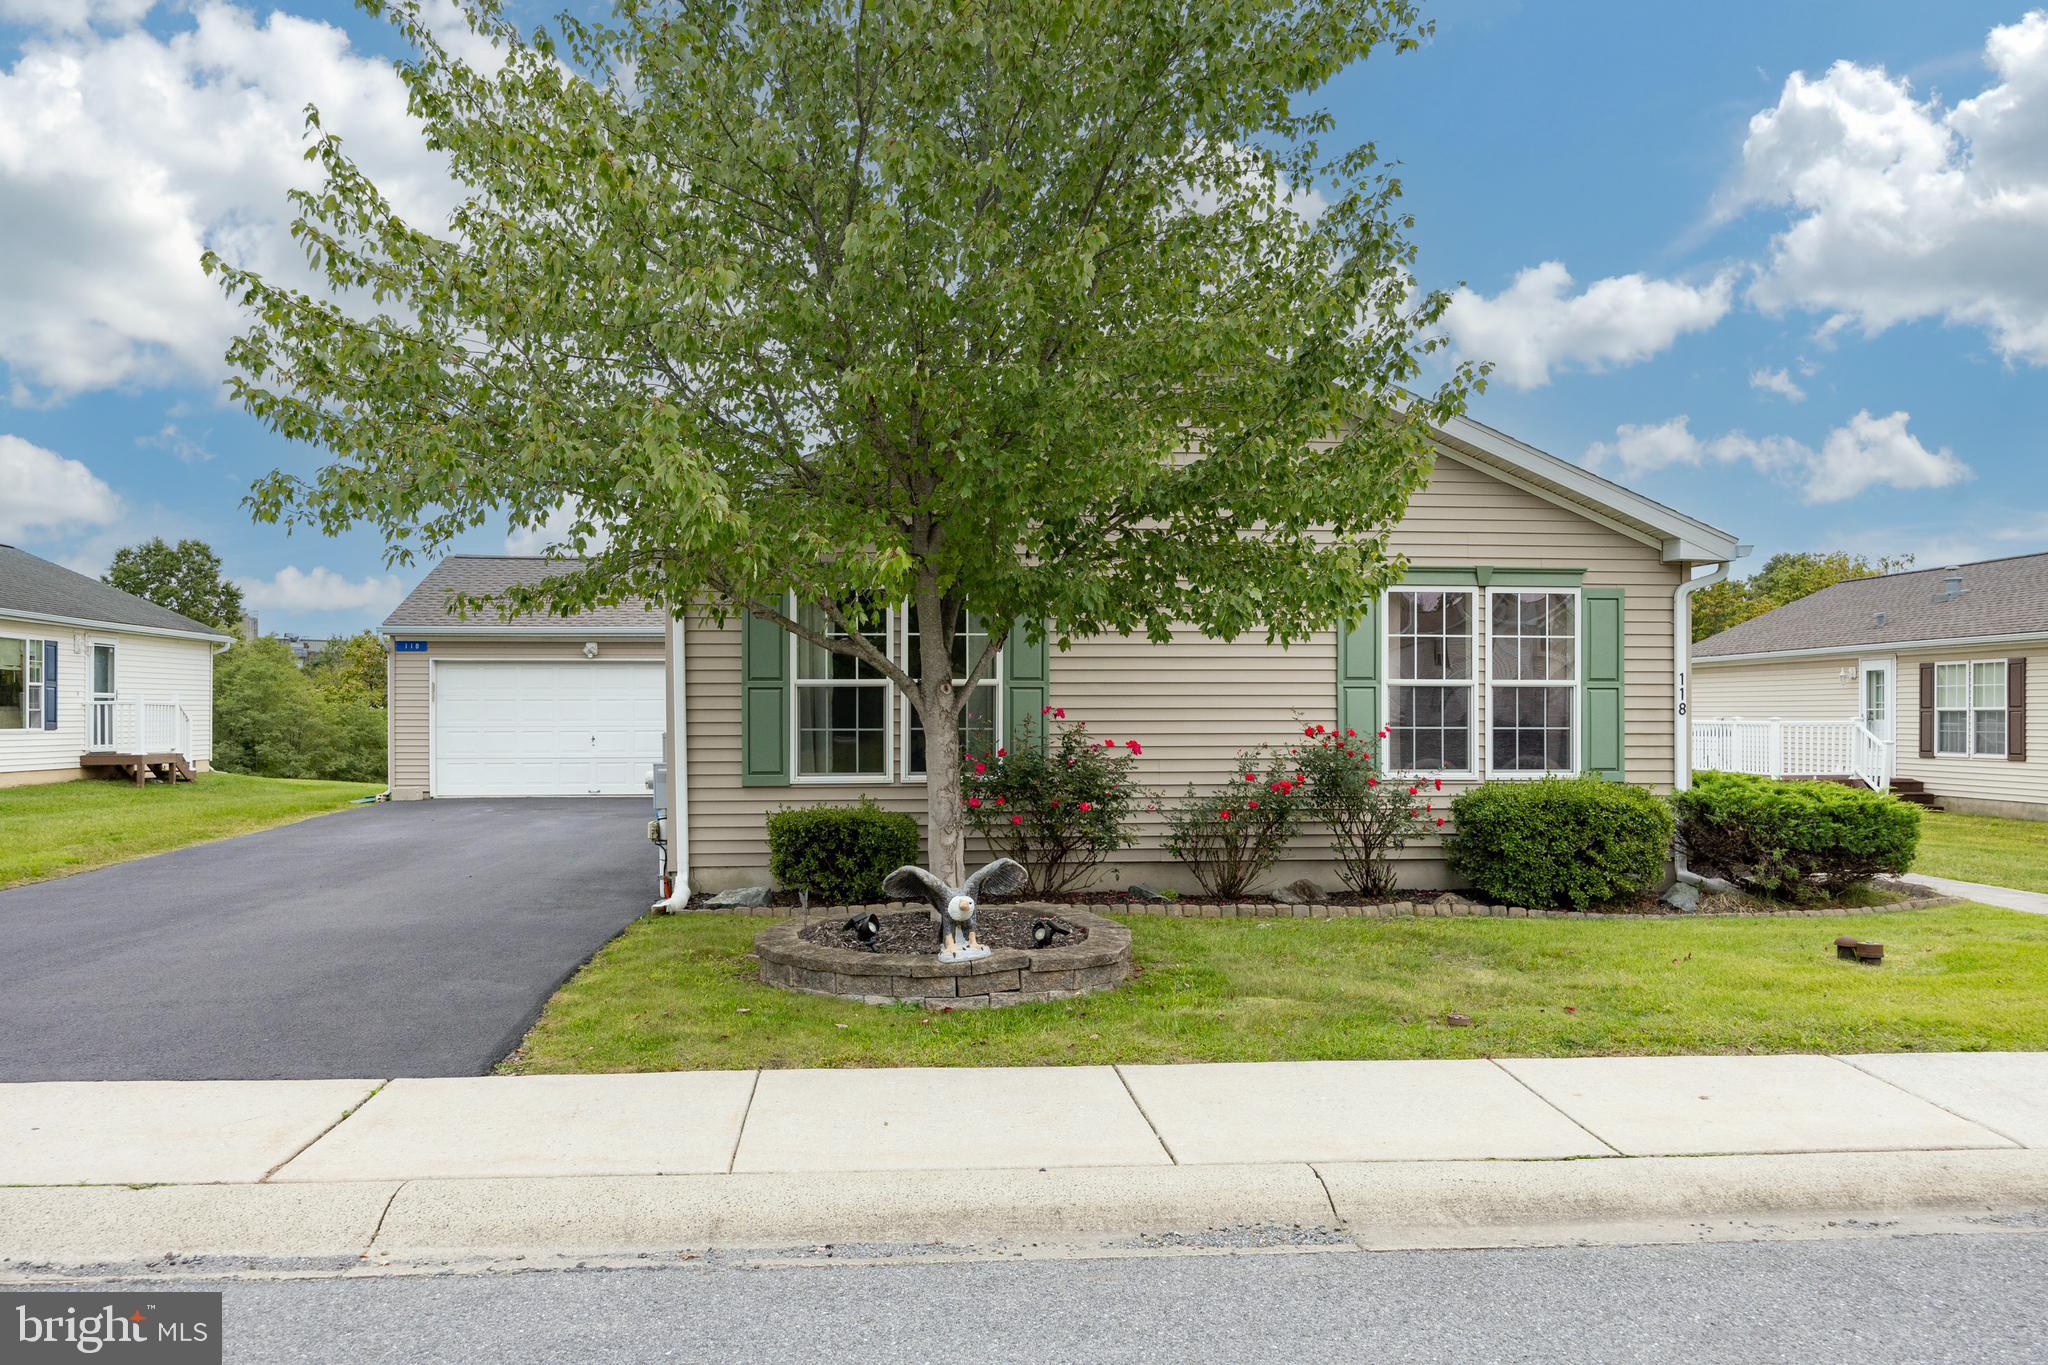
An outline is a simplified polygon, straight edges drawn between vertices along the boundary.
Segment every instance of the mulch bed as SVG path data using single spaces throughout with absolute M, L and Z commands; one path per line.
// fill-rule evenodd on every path
M 940 944 L 939 926 L 929 911 L 879 914 L 880 933 L 872 943 L 863 944 L 841 919 L 824 920 L 806 926 L 798 936 L 804 941 L 829 947 L 894 954 L 936 954 Z M 1041 912 L 982 907 L 976 917 L 976 940 L 991 948 L 1033 949 L 1032 926 L 1042 916 Z M 1054 937 L 1053 946 L 1072 946 L 1088 938 L 1088 928 L 1053 916 L 1054 921 L 1071 932 Z

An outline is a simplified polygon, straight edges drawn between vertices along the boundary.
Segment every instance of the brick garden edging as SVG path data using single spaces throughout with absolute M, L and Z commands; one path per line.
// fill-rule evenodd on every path
M 762 982 L 807 993 L 835 996 L 872 1004 L 918 1003 L 930 1008 L 994 1007 L 1059 999 L 1115 988 L 1131 976 L 1130 929 L 1083 909 L 1022 901 L 1015 908 L 1042 911 L 1087 929 L 1087 938 L 1078 944 L 1028 950 L 997 948 L 986 958 L 964 963 L 940 963 L 935 956 L 877 953 L 806 942 L 798 936 L 809 922 L 853 913 L 845 908 L 813 909 L 808 917 L 792 918 L 763 931 L 755 940 Z

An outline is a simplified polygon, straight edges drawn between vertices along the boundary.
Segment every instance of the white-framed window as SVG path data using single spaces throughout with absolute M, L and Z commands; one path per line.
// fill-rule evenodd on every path
M 990 753 L 996 745 L 1002 707 L 1001 686 L 1001 651 L 962 708 L 960 728 L 963 753 Z M 987 621 L 969 610 L 954 638 L 951 662 L 955 687 L 964 686 L 967 669 L 988 643 Z M 924 723 L 906 698 L 901 697 L 903 741 L 903 774 L 908 781 L 926 777 Z M 921 644 L 917 608 L 912 604 L 902 611 L 903 631 L 901 662 L 914 679 L 922 679 Z
M 2006 757 L 2008 710 L 2006 660 L 1939 662 L 1934 668 L 1935 753 L 1939 756 L 1984 757 Z
M 1386 765 L 1393 772 L 1469 775 L 1475 770 L 1476 672 L 1475 621 L 1476 589 L 1418 586 L 1389 589 L 1385 596 L 1383 656 L 1386 660 Z
M 828 649 L 791 634 L 795 664 L 791 689 L 796 781 L 887 781 L 890 775 L 891 725 L 890 682 L 880 671 L 864 661 Z M 894 632 L 894 611 L 870 608 L 858 622 L 862 635 L 879 651 L 888 654 Z M 818 606 L 799 607 L 798 622 L 829 639 L 849 639 Z
M 1579 691 L 1578 593 L 1574 588 L 1495 588 L 1488 591 L 1488 772 L 1493 776 L 1576 774 Z
M 44 670 L 45 648 L 43 640 L 0 636 L 0 730 L 42 730 L 45 711 L 44 694 Z

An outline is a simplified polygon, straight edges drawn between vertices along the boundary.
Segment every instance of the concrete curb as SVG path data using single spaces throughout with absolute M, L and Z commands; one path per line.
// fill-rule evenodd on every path
M 1262 1229 L 1284 1229 L 1308 1245 L 1365 1250 L 1667 1241 L 1938 1230 L 2048 1214 L 2048 1152 L 2014 1149 L 1566 1161 L 1412 1162 L 920 1172 L 586 1177 L 163 1187 L 135 1190 L 98 1187 L 0 1188 L 0 1281 L 45 1278 L 69 1266 L 157 1273 L 189 1261 L 211 1272 L 411 1268 L 415 1266 L 686 1254 L 713 1248 L 764 1251 L 829 1244 L 969 1251 L 1022 1244 L 1087 1247 Z

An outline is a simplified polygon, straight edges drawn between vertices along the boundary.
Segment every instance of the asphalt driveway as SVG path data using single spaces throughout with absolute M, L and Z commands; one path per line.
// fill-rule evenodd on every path
M 515 1046 L 555 987 L 654 900 L 657 862 L 645 835 L 645 799 L 437 800 L 369 806 L 0 893 L 0 1081 L 444 1076 L 482 1073 Z

